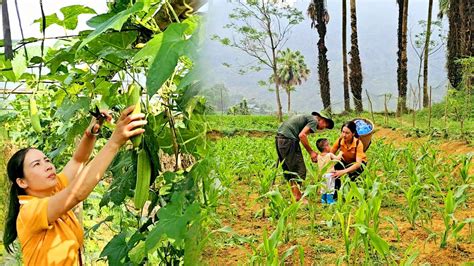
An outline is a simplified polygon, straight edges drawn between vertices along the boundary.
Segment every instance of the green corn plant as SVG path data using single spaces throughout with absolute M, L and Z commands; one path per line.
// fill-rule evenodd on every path
M 442 214 L 445 227 L 444 231 L 441 238 L 440 245 L 441 248 L 446 248 L 447 244 L 450 233 L 453 238 L 457 239 L 457 233 L 466 225 L 474 222 L 474 218 L 469 218 L 465 220 L 460 222 L 456 219 L 454 215 L 456 208 L 466 200 L 467 196 L 465 195 L 465 191 L 468 187 L 468 185 L 463 185 L 458 187 L 455 194 L 452 189 L 448 191 L 444 199 L 444 209 Z
M 339 266 L 343 259 L 344 260 L 349 263 L 351 251 L 351 239 L 350 235 L 351 221 L 352 216 L 350 212 L 344 212 L 336 211 L 336 215 L 337 215 L 340 227 L 344 242 L 345 254 L 344 256 L 339 257 L 337 264 L 338 264 Z
M 409 187 L 409 188 L 404 191 L 404 195 L 407 202 L 408 207 L 403 209 L 410 224 L 413 230 L 416 226 L 416 221 L 418 217 L 420 214 L 420 199 L 422 195 L 423 191 L 423 187 L 417 183 L 413 184 Z
M 405 255 L 401 259 L 398 264 L 400 265 L 407 266 L 413 265 L 420 252 L 416 249 L 414 249 L 415 244 L 417 239 L 416 239 L 412 241 L 412 242 L 405 251 L 403 255 Z
M 354 237 L 353 244 L 358 247 L 361 239 L 365 255 L 365 262 L 367 263 L 371 262 L 374 251 L 388 262 L 391 255 L 387 242 L 381 238 L 378 233 L 379 215 L 383 193 L 380 182 L 374 181 L 370 192 L 357 187 L 354 183 L 350 183 L 352 193 L 358 200 L 358 206 L 355 213 L 355 224 L 351 226 L 357 229 Z
M 462 184 L 469 184 L 473 181 L 471 181 L 474 177 L 474 176 L 469 174 L 469 171 L 471 164 L 472 159 L 474 155 L 473 153 L 468 153 L 468 154 L 462 157 L 461 160 L 461 164 L 460 175 L 462 182 Z
M 395 221 L 392 217 L 386 216 L 383 218 L 392 225 L 392 229 L 397 238 L 398 243 L 400 240 L 400 236 L 399 229 Z
M 302 196 L 303 198 L 307 198 L 314 199 L 308 206 L 309 214 L 310 218 L 311 230 L 312 235 L 314 235 L 314 231 L 316 227 L 316 215 L 320 209 L 321 209 L 319 204 L 315 204 L 317 203 L 319 199 L 319 195 L 318 191 L 320 190 L 321 184 L 319 183 L 320 184 L 312 185 L 306 185 Z
M 287 258 L 293 254 L 296 249 L 299 249 L 300 263 L 302 266 L 304 262 L 304 253 L 302 249 L 299 245 L 294 245 L 288 249 L 280 256 L 278 252 L 278 247 L 283 243 L 288 243 L 288 233 L 290 229 L 289 222 L 292 221 L 294 222 L 294 218 L 301 205 L 301 201 L 297 201 L 290 204 L 285 207 L 282 212 L 275 229 L 269 237 L 266 229 L 264 230 L 263 235 L 263 242 L 257 249 L 257 253 L 253 255 L 252 261 L 254 262 L 261 261 L 261 257 L 264 257 L 265 265 L 279 265 L 283 263 Z M 272 196 L 279 201 L 279 197 L 274 195 L 279 193 L 277 190 Z
M 277 169 L 273 166 L 274 167 L 265 167 L 259 174 L 258 191 L 259 195 L 263 196 L 270 191 L 271 188 L 274 182 L 278 175 L 278 173 Z M 263 201 L 264 207 L 267 203 L 267 197 L 259 197 L 259 200 Z M 265 218 L 266 216 L 266 207 L 262 208 L 262 217 Z
M 383 257 L 388 265 L 390 262 L 388 255 L 391 254 L 388 243 L 376 233 L 373 229 L 366 226 L 362 224 L 355 224 L 354 227 L 356 227 L 363 239 L 366 257 L 366 262 L 370 262 L 370 249 L 368 248 L 373 248 L 379 255 Z
M 263 199 L 264 198 L 268 200 L 269 202 L 269 206 L 271 221 L 274 223 L 276 223 L 282 215 L 285 209 L 288 205 L 287 201 L 284 198 L 278 189 L 270 191 L 259 197 L 259 199 Z

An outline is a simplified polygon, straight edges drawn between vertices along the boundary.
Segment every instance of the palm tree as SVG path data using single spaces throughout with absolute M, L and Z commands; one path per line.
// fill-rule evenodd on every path
M 424 50 L 423 74 L 423 107 L 428 107 L 429 103 L 428 88 L 428 63 L 429 51 L 431 32 L 431 27 L 433 0 L 429 0 L 428 14 L 427 25 L 426 36 Z
M 346 0 L 342 0 L 342 47 L 343 69 L 343 77 L 344 99 L 344 109 L 346 112 L 350 112 L 350 104 L 349 85 L 348 76 L 347 55 L 347 43 L 346 39 L 347 33 L 347 4 Z
M 312 28 L 316 28 L 319 36 L 319 40 L 317 44 L 318 48 L 318 68 L 320 88 L 321 96 L 323 104 L 324 109 L 331 110 L 330 91 L 329 73 L 327 56 L 326 54 L 328 50 L 325 45 L 325 37 L 327 30 L 326 25 L 328 21 L 329 17 L 326 9 L 324 5 L 324 0 L 312 0 L 308 8 L 308 14 L 312 21 L 311 26 Z
M 399 8 L 398 29 L 398 48 L 397 57 L 398 55 L 397 64 L 398 62 L 397 77 L 398 95 L 397 114 L 400 115 L 406 112 L 407 80 L 407 29 L 408 7 L 408 0 L 396 0 Z
M 291 92 L 294 91 L 294 86 L 299 85 L 308 78 L 310 71 L 304 61 L 304 56 L 298 51 L 294 52 L 287 48 L 288 49 L 279 51 L 279 56 L 277 60 L 278 64 L 278 68 L 277 75 L 275 79 L 275 82 L 281 85 L 285 90 L 287 94 L 287 102 L 288 114 L 291 110 Z
M 350 71 L 350 81 L 351 91 L 353 95 L 354 99 L 355 110 L 358 112 L 363 112 L 362 97 L 362 84 L 363 80 L 362 73 L 361 64 L 358 45 L 357 26 L 356 1 L 354 0 L 350 0 L 351 18 L 351 50 L 349 53 L 351 56 L 351 60 L 349 65 Z

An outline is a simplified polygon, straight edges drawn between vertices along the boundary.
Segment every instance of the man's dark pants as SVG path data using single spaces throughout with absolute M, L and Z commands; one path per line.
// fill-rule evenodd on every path
M 299 144 L 299 140 L 288 138 L 278 133 L 275 140 L 276 148 L 278 156 L 278 163 L 283 162 L 282 167 L 284 171 L 293 173 L 284 173 L 284 176 L 287 181 L 294 179 L 305 179 L 306 175 L 306 167 L 304 161 L 303 155 Z

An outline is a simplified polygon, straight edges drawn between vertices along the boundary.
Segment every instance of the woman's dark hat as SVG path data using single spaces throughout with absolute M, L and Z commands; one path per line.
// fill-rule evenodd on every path
M 332 129 L 334 126 L 334 122 L 331 117 L 331 116 L 328 112 L 324 111 L 320 111 L 322 112 L 314 112 L 310 113 L 314 116 L 317 116 L 322 118 L 326 120 L 328 124 L 328 129 Z

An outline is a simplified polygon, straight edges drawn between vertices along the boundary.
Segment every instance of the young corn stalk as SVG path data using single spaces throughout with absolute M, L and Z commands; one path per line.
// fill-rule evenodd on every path
M 474 218 L 469 218 L 464 220 L 460 222 L 453 216 L 458 206 L 462 204 L 467 198 L 465 191 L 468 187 L 468 185 L 463 185 L 458 187 L 455 194 L 452 189 L 448 191 L 444 199 L 444 209 L 442 214 L 445 227 L 445 229 L 441 238 L 440 247 L 445 248 L 447 244 L 450 233 L 453 238 L 457 239 L 457 235 L 462 229 L 466 224 L 470 224 L 474 222 Z
M 381 203 L 383 196 L 383 190 L 378 188 L 382 185 L 375 181 L 371 191 L 366 191 L 358 187 L 353 183 L 351 183 L 351 190 L 356 198 L 358 199 L 358 208 L 355 214 L 355 224 L 352 226 L 358 230 L 356 230 L 354 240 L 361 239 L 363 244 L 365 256 L 365 263 L 371 263 L 374 255 L 374 250 L 379 256 L 383 257 L 388 265 L 391 254 L 388 243 L 380 237 L 378 233 L 379 215 Z M 367 200 L 365 199 L 367 194 Z
M 423 191 L 423 187 L 418 183 L 414 183 L 416 184 L 413 184 L 407 189 L 404 192 L 405 200 L 406 198 L 408 207 L 403 209 L 406 214 L 407 219 L 411 225 L 411 229 L 415 229 L 416 225 L 416 221 L 418 217 L 420 214 L 420 199 L 422 195 Z
M 295 216 L 301 205 L 301 201 L 296 202 L 294 201 L 285 207 L 282 211 L 275 229 L 269 237 L 266 228 L 263 233 L 263 243 L 258 248 L 252 259 L 252 262 L 264 261 L 266 265 L 280 265 L 284 263 L 286 259 L 292 255 L 297 248 L 299 251 L 299 256 L 300 264 L 304 265 L 304 252 L 301 246 L 297 245 L 294 245 L 288 249 L 281 255 L 279 255 L 278 248 L 282 243 L 288 243 L 289 221 L 294 222 Z M 273 199 L 280 199 L 277 195 L 280 192 L 273 193 Z
M 463 186 L 465 184 L 470 184 L 474 178 L 474 175 L 470 175 L 469 173 L 469 169 L 471 165 L 471 162 L 473 158 L 474 154 L 470 153 L 469 153 L 466 155 L 462 156 L 461 160 L 461 164 L 460 175 L 462 182 Z
M 275 179 L 277 178 L 278 174 L 277 168 L 273 167 L 265 167 L 261 172 L 259 175 L 259 187 L 258 194 L 262 196 L 269 192 Z M 263 200 L 263 203 L 262 218 L 266 218 L 266 209 L 267 201 L 268 203 L 267 197 L 259 197 L 259 199 Z

